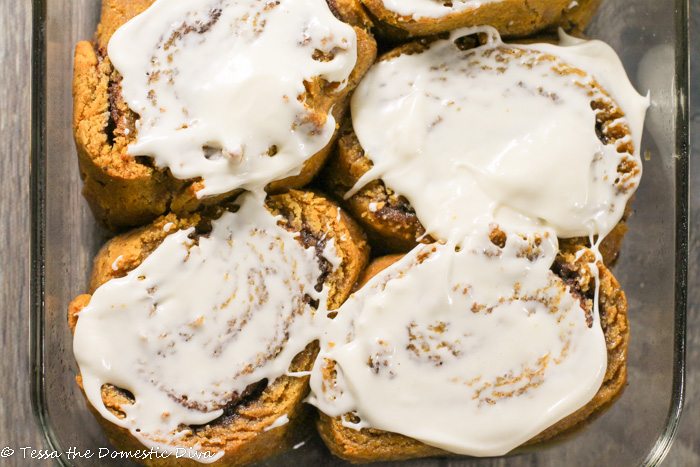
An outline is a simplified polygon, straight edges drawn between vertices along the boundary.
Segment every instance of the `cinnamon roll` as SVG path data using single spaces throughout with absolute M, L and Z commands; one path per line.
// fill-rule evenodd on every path
M 340 208 L 318 193 L 294 191 L 264 199 L 264 194 L 245 193 L 228 207 L 180 218 L 171 213 L 150 225 L 112 239 L 97 256 L 88 295 L 78 296 L 70 306 L 69 322 L 74 332 L 74 351 L 80 372 L 78 381 L 94 414 L 115 446 L 147 465 L 197 465 L 202 462 L 218 465 L 244 465 L 278 453 L 303 436 L 306 413 L 301 404 L 308 391 L 308 374 L 318 348 L 319 325 L 344 301 L 368 260 L 368 248 L 362 232 Z M 144 459 L 143 451 L 158 453 Z
M 487 25 L 495 27 L 504 37 L 522 37 L 531 35 L 543 30 L 555 30 L 559 27 L 569 30 L 574 29 L 583 30 L 593 18 L 599 7 L 601 0 L 455 0 L 362 0 L 369 10 L 378 26 L 378 31 L 380 35 L 395 39 L 432 35 L 464 27 Z
M 232 198 L 244 189 L 280 192 L 307 184 L 321 167 L 331 147 L 336 128 L 346 108 L 347 97 L 376 57 L 376 44 L 368 29 L 371 23 L 362 7 L 351 0 L 275 1 L 270 2 L 213 0 L 197 3 L 138 0 L 105 1 L 94 43 L 79 42 L 75 54 L 73 127 L 84 194 L 100 224 L 113 232 L 144 224 L 167 212 L 185 213 Z
M 396 251 L 407 251 L 419 242 L 460 237 L 469 232 L 471 223 L 486 213 L 505 220 L 512 217 L 554 227 L 560 239 L 574 238 L 569 244 L 591 244 L 607 237 L 600 248 L 608 265 L 615 259 L 625 230 L 626 207 L 641 177 L 639 150 L 644 115 L 648 101 L 632 88 L 617 57 L 610 47 L 598 41 L 583 41 L 563 35 L 561 44 L 504 44 L 492 28 L 474 28 L 452 32 L 450 39 L 409 43 L 386 54 L 370 71 L 354 95 L 351 104 L 352 120 L 343 126 L 336 151 L 325 172 L 326 187 L 344 200 L 344 206 L 362 223 L 370 237 Z
M 354 462 L 385 461 L 454 454 L 477 456 L 500 456 L 521 445 L 540 442 L 584 424 L 618 398 L 625 386 L 628 330 L 626 297 L 608 269 L 587 249 L 557 251 L 554 238 L 508 232 L 492 225 L 489 230 L 468 238 L 457 248 L 448 244 L 421 245 L 404 256 L 379 258 L 362 280 L 363 285 L 341 308 L 323 339 L 312 377 L 312 403 L 319 407 L 318 431 L 333 454 Z

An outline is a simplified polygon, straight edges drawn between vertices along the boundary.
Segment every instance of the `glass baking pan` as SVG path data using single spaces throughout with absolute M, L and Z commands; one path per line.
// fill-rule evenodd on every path
M 642 145 L 644 177 L 636 196 L 620 260 L 613 270 L 628 298 L 631 333 L 628 366 L 628 385 L 621 399 L 583 430 L 547 445 L 501 459 L 428 459 L 404 463 L 415 466 L 461 465 L 502 466 L 621 465 L 655 465 L 661 462 L 672 441 L 683 403 L 684 355 L 687 274 L 688 156 L 688 113 L 687 0 L 605 0 L 587 35 L 608 42 L 620 54 L 633 84 L 642 94 L 649 90 L 652 98 Z M 125 465 L 124 461 L 70 456 L 112 447 L 93 418 L 75 382 L 76 369 L 66 315 L 68 303 L 85 290 L 93 256 L 107 237 L 95 224 L 83 198 L 71 128 L 73 51 L 77 41 L 91 38 L 99 18 L 99 0 L 34 0 L 31 185 L 32 189 L 32 266 L 30 332 L 33 410 L 48 447 L 61 456 L 56 460 L 63 465 Z M 312 436 L 302 447 L 266 461 L 264 465 L 345 465 L 330 455 L 318 438 Z

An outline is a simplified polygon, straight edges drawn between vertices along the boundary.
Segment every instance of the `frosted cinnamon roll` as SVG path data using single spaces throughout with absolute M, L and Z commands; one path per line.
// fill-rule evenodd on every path
M 345 302 L 321 340 L 321 350 L 312 373 L 312 403 L 320 409 L 319 432 L 333 454 L 354 462 L 388 461 L 447 454 L 478 456 L 501 456 L 521 445 L 539 442 L 586 423 L 593 414 L 609 406 L 621 393 L 625 386 L 628 331 L 626 298 L 613 276 L 589 249 L 557 252 L 555 238 L 535 233 L 527 235 L 490 226 L 464 240 L 460 246 L 439 243 L 418 246 L 406 255 L 382 258 L 369 268 L 361 288 Z
M 369 254 L 362 232 L 340 208 L 317 193 L 293 191 L 264 200 L 264 194 L 245 193 L 226 209 L 186 217 L 164 216 L 153 224 L 112 239 L 97 256 L 88 295 L 79 295 L 69 308 L 69 322 L 74 332 L 74 351 L 80 372 L 78 380 L 92 411 L 115 446 L 147 465 L 196 465 L 203 462 L 218 465 L 245 465 L 282 451 L 303 436 L 302 423 L 306 416 L 301 404 L 308 391 L 308 374 L 316 354 L 320 323 L 344 301 L 365 265 Z
M 331 159 L 326 175 L 328 189 L 345 199 L 345 205 L 372 235 L 406 250 L 420 241 L 461 239 L 484 214 L 496 220 L 552 227 L 560 238 L 592 237 L 596 242 L 611 233 L 605 259 L 607 263 L 615 257 L 625 225 L 616 228 L 641 177 L 639 147 L 648 99 L 639 95 L 630 84 L 613 49 L 598 41 L 583 41 L 563 35 L 560 46 L 548 44 L 504 44 L 493 29 L 485 27 L 454 31 L 448 39 L 411 43 L 388 53 L 372 68 L 353 96 L 351 107 L 352 121 L 343 128 L 336 155 Z
M 104 1 L 95 43 L 81 42 L 76 47 L 73 89 L 74 101 L 73 126 L 85 196 L 101 225 L 113 231 L 144 224 L 169 211 L 184 213 L 231 198 L 245 189 L 278 192 L 305 185 L 321 167 L 332 144 L 336 126 L 346 108 L 347 96 L 374 60 L 377 46 L 368 30 L 370 22 L 363 9 L 350 0 L 312 0 L 248 1 L 208 0 L 203 2 L 135 0 Z
M 523 37 L 545 30 L 554 30 L 558 27 L 583 30 L 593 18 L 599 7 L 601 0 L 424 0 L 362 0 L 369 10 L 377 23 L 379 33 L 395 39 L 436 34 L 464 27 L 487 25 L 495 27 L 502 35 L 510 37 Z

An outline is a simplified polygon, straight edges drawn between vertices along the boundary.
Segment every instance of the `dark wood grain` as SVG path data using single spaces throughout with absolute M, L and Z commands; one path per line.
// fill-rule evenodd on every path
M 0 284 L 2 291 L 0 302 L 0 449 L 7 446 L 17 451 L 13 457 L 0 460 L 0 465 L 19 466 L 49 465 L 49 463 L 22 459 L 20 447 L 46 448 L 31 412 L 28 348 L 29 282 L 29 235 L 30 229 L 29 194 L 29 118 L 31 9 L 30 0 L 0 0 L 0 173 L 3 179 L 0 188 Z M 685 409 L 676 440 L 665 462 L 669 466 L 700 466 L 700 287 L 697 282 L 700 270 L 700 162 L 696 156 L 691 161 L 691 231 L 690 273 L 686 397 Z M 697 92 L 691 92 L 691 138 L 693 154 L 700 154 L 700 67 L 700 47 L 691 45 L 691 55 L 694 59 L 691 82 Z M 691 44 L 700 44 L 700 2 L 691 1 Z
M 28 312 L 29 308 L 29 235 L 30 220 L 29 199 L 29 141 L 31 9 L 30 1 L 1 0 L 0 5 L 0 172 L 2 179 L 0 187 L 0 284 L 2 291 L 0 298 L 0 449 L 9 445 L 16 452 L 11 458 L 0 459 L 0 465 L 43 465 L 39 462 L 22 459 L 20 447 L 43 447 L 43 442 L 33 418 L 30 401 Z

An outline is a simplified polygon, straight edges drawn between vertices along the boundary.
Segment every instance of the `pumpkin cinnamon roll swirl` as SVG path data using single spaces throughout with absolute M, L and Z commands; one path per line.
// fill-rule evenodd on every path
M 185 213 L 235 197 L 243 190 L 265 189 L 277 193 L 306 185 L 322 165 L 332 145 L 336 127 L 347 106 L 347 98 L 376 57 L 376 44 L 369 31 L 370 21 L 361 6 L 350 0 L 315 0 L 247 1 L 209 0 L 201 2 L 136 0 L 104 0 L 101 19 L 94 42 L 79 42 L 75 54 L 73 127 L 85 197 L 99 222 L 113 232 L 147 223 L 168 212 Z
M 632 88 L 614 51 L 606 44 L 563 36 L 560 44 L 504 44 L 494 29 L 483 27 L 455 31 L 446 39 L 409 43 L 388 53 L 376 63 L 353 95 L 350 120 L 343 125 L 336 152 L 325 173 L 328 190 L 345 199 L 344 205 L 362 224 L 372 237 L 395 251 L 406 251 L 421 241 L 461 239 L 483 215 L 493 216 L 494 220 L 552 227 L 561 239 L 574 238 L 573 244 L 597 244 L 608 265 L 615 259 L 623 235 L 626 206 L 641 178 L 640 142 L 647 101 Z
M 264 194 L 245 193 L 227 207 L 182 217 L 170 213 L 150 225 L 114 238 L 97 255 L 88 295 L 78 296 L 69 308 L 69 321 L 74 332 L 74 351 L 80 372 L 78 381 L 93 411 L 113 444 L 145 465 L 196 465 L 201 462 L 217 465 L 245 465 L 282 451 L 303 436 L 302 421 L 307 417 L 301 403 L 308 391 L 308 374 L 316 354 L 320 325 L 346 298 L 368 260 L 368 248 L 362 232 L 340 208 L 317 193 L 293 191 L 264 199 Z M 144 457 L 146 451 L 159 453 Z
M 602 0 L 580 0 L 576 1 L 560 0 L 362 0 L 369 10 L 378 26 L 379 34 L 396 39 L 437 34 L 463 27 L 470 27 L 488 25 L 495 27 L 504 37 L 522 37 L 531 35 L 543 30 L 555 30 L 560 27 L 566 30 L 576 29 L 583 30 L 593 18 Z
M 522 445 L 540 442 L 585 424 L 619 397 L 625 387 L 628 334 L 627 303 L 617 281 L 592 251 L 586 249 L 557 251 L 555 238 L 537 233 L 525 235 L 490 225 L 457 245 L 438 243 L 418 246 L 406 255 L 380 258 L 368 268 L 360 288 L 341 308 L 321 342 L 321 350 L 312 374 L 312 402 L 321 411 L 317 429 L 333 454 L 354 462 L 391 461 L 438 455 L 500 456 Z

